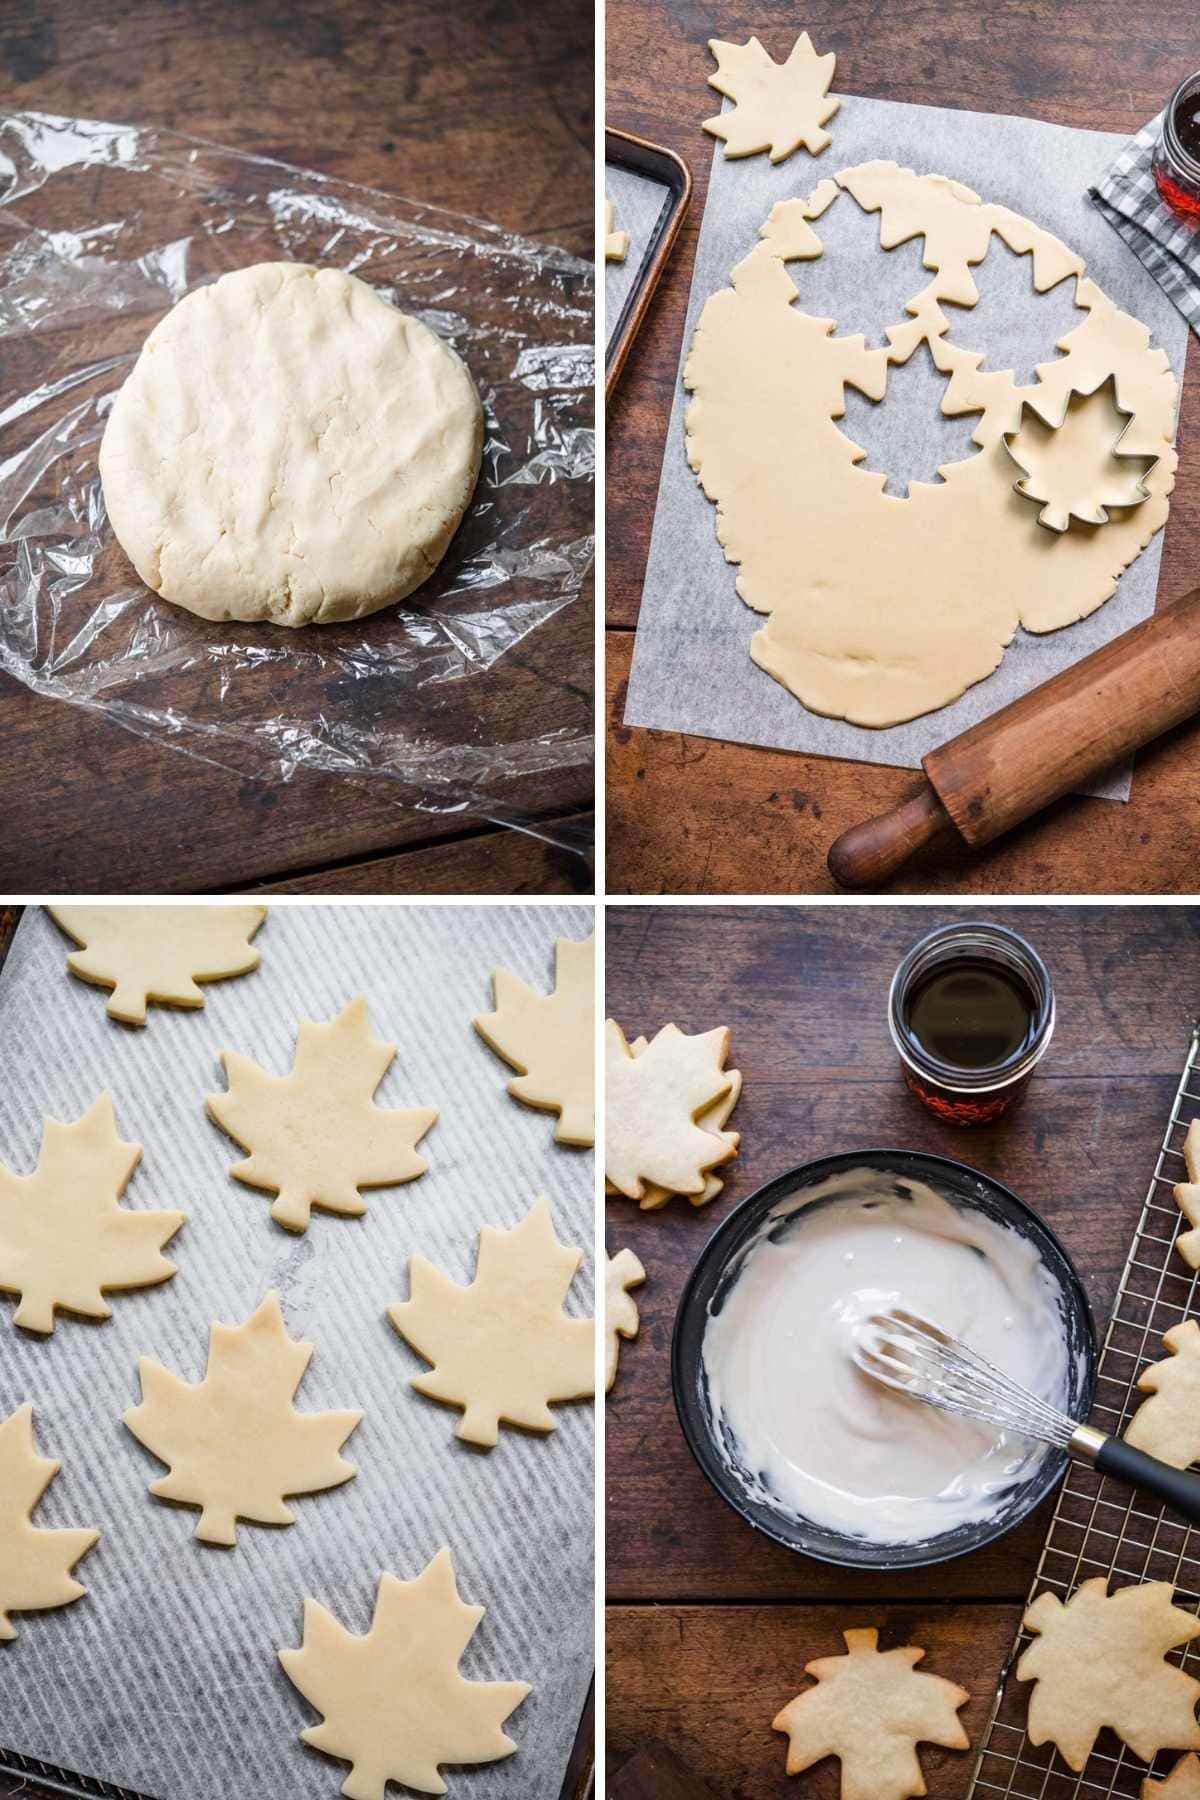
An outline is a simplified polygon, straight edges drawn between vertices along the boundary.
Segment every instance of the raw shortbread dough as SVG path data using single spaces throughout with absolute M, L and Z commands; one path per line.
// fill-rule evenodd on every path
M 879 161 L 844 170 L 812 194 L 775 205 L 755 247 L 703 309 L 685 367 L 687 455 L 717 513 L 717 533 L 728 560 L 739 565 L 736 590 L 748 607 L 769 617 L 750 642 L 752 658 L 815 712 L 865 726 L 888 727 L 947 705 L 997 667 L 1018 626 L 1042 634 L 1088 616 L 1114 593 L 1119 575 L 1165 523 L 1177 459 L 1172 443 L 1178 387 L 1163 350 L 1151 348 L 1148 329 L 1115 306 L 1084 273 L 1083 260 L 1045 230 L 951 180 Z M 1014 469 L 1002 436 L 1016 427 L 1023 398 L 1056 415 L 1072 390 L 1090 394 L 1110 376 L 1132 417 L 1121 448 L 1159 458 L 1145 480 L 1150 498 L 1112 516 L 1103 529 L 1077 527 L 1061 535 L 1039 528 L 1034 507 L 1013 491 Z M 812 222 L 847 194 L 867 212 L 878 212 L 884 249 L 921 236 L 930 279 L 877 350 L 804 311 L 804 272 L 788 270 L 823 253 Z M 884 493 L 887 474 L 858 468 L 866 453 L 839 430 L 847 382 L 885 405 L 889 364 L 905 362 L 923 343 L 947 378 L 942 413 L 981 415 L 972 436 L 980 452 L 940 468 L 941 481 L 912 484 L 905 498 Z M 1074 276 L 1081 319 L 1027 388 L 948 335 L 966 337 L 977 292 L 971 269 L 984 259 L 994 232 L 1016 253 L 1031 255 L 1034 285 L 1040 293 Z
M 620 1250 L 615 1258 L 606 1256 L 605 1289 L 606 1373 L 605 1392 L 612 1390 L 618 1370 L 620 1338 L 635 1339 L 639 1328 L 638 1305 L 628 1290 L 645 1282 L 645 1270 L 635 1253 L 627 1247 Z
M 727 1093 L 698 1115 L 696 1123 L 704 1130 L 719 1137 L 732 1146 L 732 1155 L 740 1145 L 740 1133 L 723 1129 L 741 1094 L 743 1080 L 742 1073 L 735 1069 L 723 1071 L 731 1081 Z M 641 1210 L 662 1210 L 674 1196 L 672 1191 L 647 1181 L 639 1204 Z M 702 1192 L 685 1196 L 692 1206 L 698 1208 L 711 1202 L 723 1192 L 724 1182 L 710 1170 L 706 1175 Z M 639 1037 L 629 1046 L 633 1056 L 640 1056 L 647 1046 L 647 1038 Z M 606 1192 L 613 1193 L 620 1191 L 606 1178 Z
M 1200 1800 L 1200 1759 L 1191 1754 L 1186 1754 L 1175 1763 L 1167 1777 L 1159 1782 L 1148 1776 L 1142 1782 L 1140 1800 Z
M 400 599 L 426 580 L 441 560 L 471 498 L 480 464 L 484 416 L 471 377 L 457 354 L 423 323 L 392 306 L 364 282 L 337 269 L 265 262 L 233 272 L 183 298 L 154 328 L 112 408 L 98 457 L 105 502 L 116 537 L 145 583 L 162 597 L 210 620 L 270 621 L 288 626 L 358 618 Z
M 109 1016 L 130 1024 L 145 1025 L 147 1000 L 188 1008 L 203 1008 L 205 998 L 197 983 L 236 976 L 257 968 L 261 955 L 249 944 L 268 914 L 266 906 L 102 906 L 52 905 L 47 909 L 61 928 L 82 947 L 68 957 L 67 968 L 81 979 L 113 990 L 106 1009 Z
M 703 1196 L 708 1171 L 733 1156 L 736 1148 L 726 1137 L 703 1129 L 697 1121 L 731 1086 L 730 1074 L 723 1067 L 729 1044 L 729 1030 L 722 1028 L 688 1037 L 672 1024 L 663 1027 L 639 1056 L 634 1056 L 618 1024 L 611 1019 L 606 1022 L 606 1125 L 605 1174 L 615 1189 L 628 1198 L 642 1200 L 647 1182 L 673 1193 Z
M 510 1756 L 518 1747 L 500 1727 L 532 1690 L 526 1682 L 471 1682 L 458 1673 L 458 1662 L 484 1614 L 484 1608 L 466 1605 L 459 1597 L 450 1552 L 443 1547 L 417 1578 L 405 1582 L 386 1572 L 380 1576 L 371 1628 L 363 1637 L 348 1632 L 329 1611 L 311 1598 L 305 1600 L 303 1646 L 280 1650 L 279 1659 L 290 1680 L 324 1720 L 299 1734 L 311 1747 L 354 1765 L 341 1790 L 351 1800 L 383 1800 L 389 1780 L 421 1793 L 440 1795 L 447 1792 L 438 1764 L 481 1764 Z
M 915 1746 L 922 1741 L 965 1751 L 970 1742 L 956 1713 L 970 1699 L 969 1693 L 949 1680 L 914 1669 L 926 1652 L 912 1645 L 879 1652 L 876 1629 L 843 1630 L 847 1654 L 816 1659 L 804 1669 L 818 1683 L 793 1699 L 773 1720 L 772 1729 L 789 1735 L 787 1774 L 799 1774 L 831 1755 L 841 1761 L 841 1800 L 905 1800 L 927 1792 Z
M 79 1120 L 71 1124 L 45 1119 L 37 1169 L 22 1177 L 0 1165 L 0 1290 L 21 1296 L 14 1323 L 34 1332 L 53 1333 L 57 1308 L 101 1320 L 112 1316 L 102 1292 L 159 1284 L 177 1271 L 161 1250 L 186 1220 L 183 1211 L 134 1211 L 118 1204 L 143 1151 L 141 1145 L 122 1141 L 117 1134 L 111 1096 L 105 1092 Z
M 276 1078 L 243 1055 L 226 1049 L 221 1058 L 229 1081 L 228 1091 L 207 1096 L 208 1115 L 250 1155 L 230 1169 L 236 1179 L 278 1195 L 270 1211 L 274 1220 L 292 1231 L 306 1231 L 313 1207 L 357 1217 L 368 1210 L 358 1189 L 404 1183 L 422 1174 L 428 1166 L 415 1147 L 439 1116 L 436 1108 L 384 1109 L 371 1099 L 396 1055 L 396 1045 L 372 1038 L 364 996 L 359 995 L 330 1023 L 301 1020 L 292 1073 Z
M 718 71 L 708 77 L 708 85 L 737 103 L 733 110 L 704 121 L 702 129 L 725 141 L 725 158 L 743 157 L 769 149 L 771 162 L 778 164 L 802 145 L 814 156 L 830 144 L 830 134 L 822 127 L 837 112 L 840 101 L 826 97 L 836 66 L 836 54 L 817 55 L 807 32 L 801 32 L 784 64 L 776 64 L 755 36 L 743 46 L 712 39 L 708 47 L 718 64 Z
M 1174 1605 L 1171 1583 L 1153 1582 L 1124 1587 L 1109 1596 L 1106 1576 L 1084 1581 L 1064 1605 L 1056 1594 L 1044 1590 L 1027 1610 L 1023 1624 L 1039 1638 L 1024 1652 L 1017 1666 L 1017 1679 L 1035 1681 L 1029 1704 L 1027 1732 L 1034 1747 L 1052 1741 L 1067 1765 L 1078 1774 L 1085 1767 L 1100 1732 L 1106 1725 L 1146 1763 L 1164 1749 L 1200 1749 L 1200 1725 L 1195 1718 L 1200 1683 L 1164 1659 L 1167 1651 L 1200 1637 L 1200 1618 Z
M 1183 1470 L 1200 1459 L 1200 1324 L 1191 1318 L 1167 1330 L 1163 1340 L 1171 1354 L 1143 1371 L 1136 1386 L 1153 1397 L 1142 1403 L 1124 1435 L 1126 1443 Z
M 1037 522 L 1059 533 L 1069 529 L 1073 520 L 1092 525 L 1108 523 L 1110 507 L 1127 509 L 1149 497 L 1144 481 L 1156 458 L 1125 452 L 1122 440 L 1129 421 L 1114 401 L 1113 382 L 1107 381 L 1092 394 L 1066 396 L 1057 416 L 1045 416 L 1031 400 L 1026 402 L 1017 431 L 1003 440 L 1020 474 L 1014 485 L 1017 493 L 1040 505 Z
M 1174 1186 L 1173 1193 L 1176 1202 L 1192 1229 L 1179 1235 L 1176 1240 L 1176 1248 L 1187 1264 L 1194 1269 L 1200 1269 L 1200 1119 L 1194 1119 L 1189 1126 L 1182 1149 L 1188 1180 Z
M 419 1393 L 464 1410 L 456 1436 L 487 1448 L 498 1444 L 500 1422 L 544 1433 L 557 1429 L 548 1403 L 593 1397 L 595 1390 L 595 1321 L 567 1317 L 561 1306 L 584 1253 L 557 1240 L 547 1201 L 540 1197 L 522 1222 L 510 1230 L 485 1227 L 480 1232 L 475 1280 L 461 1288 L 419 1254 L 410 1258 L 410 1299 L 386 1309 L 395 1330 L 434 1368 L 410 1382 Z
M 33 1406 L 27 1402 L 0 1425 L 0 1641 L 12 1641 L 18 1634 L 8 1615 L 12 1611 L 44 1610 L 71 1603 L 87 1591 L 70 1573 L 77 1561 L 99 1540 L 97 1529 L 58 1529 L 35 1527 L 31 1520 L 34 1508 L 62 1465 L 58 1462 L 38 1455 L 33 1441 Z
M 507 1085 L 508 1094 L 530 1106 L 559 1113 L 555 1140 L 578 1146 L 592 1146 L 595 1136 L 594 1024 L 595 1018 L 594 935 L 582 941 L 559 939 L 555 941 L 556 983 L 553 994 L 540 995 L 507 969 L 499 968 L 493 973 L 494 1011 L 472 1020 L 477 1032 L 497 1054 L 521 1073 Z
M 614 230 L 614 211 L 612 202 L 606 199 L 605 204 L 605 261 L 623 262 L 627 256 L 629 245 L 629 232 Z
M 284 1496 L 312 1493 L 345 1483 L 358 1471 L 338 1453 L 363 1416 L 360 1411 L 299 1412 L 291 1403 L 313 1353 L 313 1344 L 289 1338 L 276 1291 L 271 1291 L 243 1325 L 212 1324 L 206 1377 L 197 1385 L 185 1382 L 148 1357 L 139 1358 L 142 1401 L 123 1415 L 124 1424 L 171 1472 L 149 1486 L 156 1497 L 202 1508 L 195 1536 L 208 1544 L 235 1545 L 237 1519 L 280 1526 L 295 1522 Z

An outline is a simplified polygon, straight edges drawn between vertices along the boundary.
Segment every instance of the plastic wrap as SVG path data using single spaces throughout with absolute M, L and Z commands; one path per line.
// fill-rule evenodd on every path
M 444 211 L 156 129 L 23 112 L 0 121 L 0 667 L 39 694 L 98 710 L 133 732 L 261 780 L 288 780 L 300 767 L 392 782 L 399 804 L 434 814 L 465 812 L 529 828 L 528 813 L 555 800 L 553 775 L 592 763 L 591 632 L 584 629 L 568 668 L 558 630 L 541 654 L 511 652 L 581 596 L 594 553 L 593 267 L 571 254 Z M 154 323 L 186 293 L 232 269 L 268 259 L 331 265 L 354 273 L 445 336 L 471 368 L 487 418 L 482 475 L 467 515 L 436 574 L 404 603 L 353 623 L 300 629 L 208 623 L 156 597 L 138 581 L 108 527 L 96 454 L 112 401 Z

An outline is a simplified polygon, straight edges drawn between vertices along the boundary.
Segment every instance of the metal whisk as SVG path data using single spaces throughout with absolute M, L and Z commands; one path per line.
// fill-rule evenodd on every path
M 1065 1450 L 1072 1459 L 1094 1465 L 1101 1472 L 1172 1507 L 1192 1523 L 1200 1523 L 1200 1476 L 1175 1468 L 1083 1422 L 1077 1422 L 1012 1380 L 977 1352 L 920 1315 L 898 1308 L 869 1317 L 858 1329 L 853 1360 L 861 1370 L 891 1388 L 940 1409 Z

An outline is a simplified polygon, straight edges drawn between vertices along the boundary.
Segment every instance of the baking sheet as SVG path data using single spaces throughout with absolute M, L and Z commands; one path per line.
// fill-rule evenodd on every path
M 962 180 L 986 200 L 1003 203 L 1047 227 L 1085 258 L 1088 273 L 1116 302 L 1146 324 L 1181 379 L 1189 330 L 1172 303 L 1090 203 L 1088 193 L 1125 137 L 1023 119 L 852 97 L 842 99 L 829 149 L 816 159 L 801 153 L 774 167 L 765 156 L 728 161 L 716 144 L 658 493 L 625 715 L 629 724 L 894 766 L 917 767 L 925 754 L 1129 628 L 1154 611 L 1162 533 L 1123 575 L 1116 595 L 1086 621 L 1043 637 L 1019 631 L 997 671 L 950 706 L 900 726 L 879 731 L 817 716 L 749 658 L 750 639 L 763 621 L 739 599 L 715 533 L 714 510 L 688 467 L 684 451 L 682 365 L 707 296 L 727 285 L 731 268 L 750 251 L 773 204 L 809 192 L 827 175 L 877 156 Z M 883 252 L 878 245 L 878 215 L 867 215 L 845 194 L 816 226 L 827 253 L 805 267 L 806 288 L 845 333 L 864 329 L 875 344 L 923 284 L 918 243 Z M 986 351 L 993 366 L 1032 365 L 1051 354 L 1062 296 L 1033 297 L 1027 257 L 1015 282 L 995 241 L 977 275 L 981 302 L 963 313 L 959 340 Z M 844 426 L 860 444 L 869 431 L 873 453 L 866 464 L 931 473 L 929 431 L 945 387 L 925 352 L 907 366 L 913 406 L 851 407 Z M 1128 798 L 1129 767 L 1090 790 Z M 951 430 L 936 443 L 954 446 L 953 431 L 973 421 L 939 421 Z M 889 386 L 907 372 L 891 368 Z
M 407 1256 L 418 1249 L 461 1283 L 472 1277 L 478 1226 L 516 1224 L 539 1191 L 548 1194 L 560 1238 L 590 1249 L 566 1303 L 570 1313 L 592 1312 L 593 1175 L 591 1154 L 554 1145 L 552 1120 L 505 1095 L 506 1069 L 471 1028 L 472 1015 L 490 1006 L 490 971 L 501 962 L 543 989 L 551 985 L 553 937 L 591 931 L 590 906 L 543 907 L 274 907 L 258 937 L 262 966 L 251 976 L 208 986 L 203 1013 L 153 1009 L 144 1032 L 109 1023 L 103 994 L 65 975 L 69 943 L 40 909 L 26 911 L 0 979 L 0 1029 L 6 1049 L 0 1093 L 0 1158 L 22 1173 L 34 1166 L 43 1114 L 74 1120 L 109 1085 L 122 1135 L 146 1146 L 125 1198 L 131 1208 L 182 1207 L 190 1216 L 168 1252 L 180 1271 L 168 1284 L 113 1297 L 113 1319 L 99 1325 L 61 1314 L 55 1335 L 42 1342 L 12 1328 L 8 1296 L 0 1304 L 0 1417 L 32 1398 L 39 1449 L 64 1465 L 34 1517 L 40 1526 L 96 1525 L 103 1537 L 77 1570 L 89 1594 L 59 1611 L 15 1615 L 19 1637 L 0 1651 L 0 1745 L 167 1800 L 333 1800 L 348 1768 L 301 1745 L 297 1734 L 316 1717 L 277 1665 L 277 1648 L 300 1643 L 303 1596 L 315 1595 L 356 1633 L 367 1629 L 380 1570 L 414 1576 L 444 1542 L 451 1546 L 463 1597 L 488 1609 L 461 1665 L 468 1679 L 528 1679 L 534 1691 L 508 1722 L 519 1752 L 503 1763 L 447 1773 L 452 1793 L 475 1800 L 557 1800 L 593 1666 L 594 1407 L 586 1403 L 557 1407 L 558 1430 L 545 1438 L 507 1430 L 487 1455 L 456 1442 L 457 1412 L 411 1393 L 406 1380 L 425 1366 L 384 1319 L 385 1304 L 407 1297 Z M 293 1527 L 239 1526 L 236 1550 L 205 1547 L 193 1538 L 198 1512 L 157 1502 L 145 1490 L 164 1470 L 119 1423 L 138 1396 L 136 1358 L 147 1353 L 192 1382 L 202 1376 L 211 1320 L 243 1321 L 270 1285 L 280 1288 L 288 1331 L 317 1345 L 295 1403 L 303 1410 L 357 1406 L 366 1415 L 346 1449 L 360 1474 L 342 1488 L 296 1500 Z M 290 1066 L 298 1017 L 329 1018 L 360 990 L 367 992 L 373 1029 L 400 1046 L 377 1095 L 381 1105 L 438 1104 L 442 1114 L 422 1146 L 431 1166 L 417 1182 L 371 1193 L 363 1220 L 318 1213 L 300 1238 L 269 1221 L 270 1198 L 229 1178 L 237 1147 L 205 1118 L 203 1096 L 223 1085 L 217 1053 L 234 1046 L 278 1073 Z
M 628 231 L 630 241 L 625 262 L 605 262 L 605 350 L 612 344 L 627 300 L 644 276 L 659 225 L 672 205 L 672 192 L 667 184 L 607 161 L 605 167 L 605 198 L 613 203 L 614 229 Z

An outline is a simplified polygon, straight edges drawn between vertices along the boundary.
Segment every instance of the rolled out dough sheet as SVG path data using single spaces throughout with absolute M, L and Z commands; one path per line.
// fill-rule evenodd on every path
M 873 730 L 813 715 L 749 658 L 749 641 L 763 621 L 735 593 L 736 568 L 726 563 L 716 537 L 714 511 L 687 466 L 682 417 L 688 399 L 678 379 L 662 467 L 625 716 L 628 724 L 899 767 L 918 767 L 923 755 L 1134 625 L 1154 611 L 1162 538 L 1160 533 L 1122 578 L 1116 595 L 1089 618 L 1061 632 L 1038 636 L 1019 631 L 998 670 L 948 707 L 891 729 Z M 1189 330 L 1175 307 L 1088 201 L 1087 188 L 1108 165 L 1122 137 L 1016 118 L 849 97 L 832 123 L 833 144 L 819 159 L 799 155 L 775 167 L 764 157 L 729 162 L 716 145 L 680 356 L 680 374 L 701 308 L 751 247 L 775 202 L 809 192 L 833 170 L 884 155 L 919 171 L 946 174 L 1043 225 L 1084 257 L 1089 273 L 1118 305 L 1144 322 L 1182 380 Z M 909 244 L 887 253 L 877 247 L 878 214 L 848 222 L 829 216 L 821 279 L 822 312 L 837 319 L 840 332 L 867 330 L 869 343 L 881 343 L 883 326 L 903 318 L 903 301 L 925 284 L 918 247 Z M 981 349 L 1017 356 L 1028 339 L 1028 365 L 1045 358 L 1037 309 L 1054 294 L 1034 304 L 1010 281 L 997 281 L 991 295 L 987 262 L 977 271 L 981 300 L 968 331 Z M 873 424 L 871 468 L 904 463 L 913 455 L 912 410 L 894 406 Z M 912 369 L 913 382 L 928 382 L 929 412 L 937 411 L 944 385 L 930 365 Z M 1127 799 L 1131 772 L 1126 765 L 1089 791 Z M 972 421 L 949 421 L 949 428 L 969 431 Z

